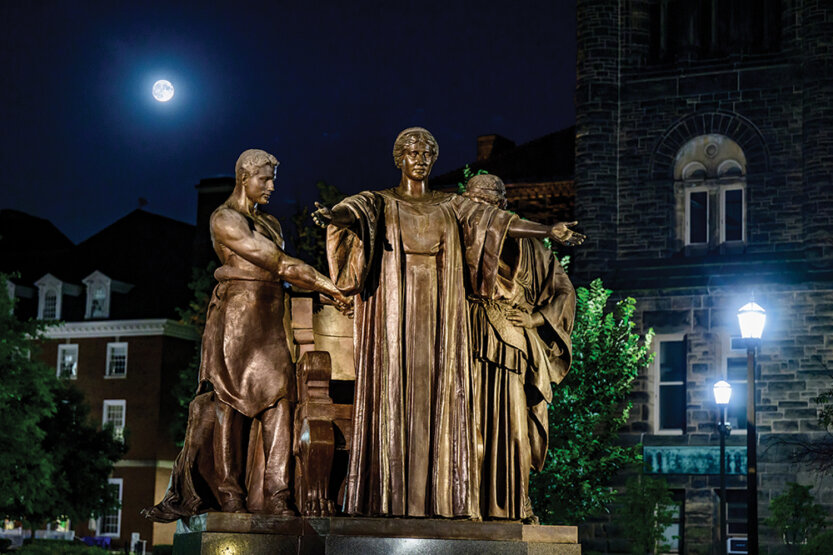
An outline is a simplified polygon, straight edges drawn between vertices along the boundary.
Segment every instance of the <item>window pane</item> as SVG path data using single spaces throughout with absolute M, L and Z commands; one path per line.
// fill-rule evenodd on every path
M 683 385 L 661 385 L 659 390 L 660 396 L 660 429 L 675 429 L 684 430 L 685 424 L 685 389 Z
M 732 396 L 727 411 L 727 418 L 729 422 L 734 430 L 745 430 L 747 425 L 746 410 L 746 400 L 747 390 L 746 383 L 740 383 L 732 382 Z
M 660 382 L 678 381 L 684 381 L 685 377 L 686 356 L 685 349 L 685 345 L 683 341 L 665 341 L 660 343 Z
M 117 346 L 110 346 L 110 352 L 109 365 L 107 371 L 108 375 L 115 376 L 122 376 L 126 374 L 127 350 L 126 346 L 122 345 Z
M 57 294 L 51 291 L 45 293 L 44 298 L 43 319 L 56 319 L 57 315 Z
M 724 205 L 725 209 L 724 219 L 725 229 L 725 241 L 739 241 L 743 239 L 743 191 L 739 189 L 725 191 Z
M 707 209 L 708 195 L 706 191 L 690 192 L 689 207 L 689 223 L 690 229 L 689 244 L 707 243 L 708 215 Z
M 731 358 L 727 360 L 727 378 L 729 382 L 740 381 L 746 381 L 747 377 L 747 358 Z M 732 395 L 733 399 L 735 395 L 734 389 Z

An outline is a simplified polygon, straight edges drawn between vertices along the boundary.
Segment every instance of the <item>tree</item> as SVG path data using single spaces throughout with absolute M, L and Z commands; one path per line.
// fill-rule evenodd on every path
M 628 479 L 625 486 L 625 492 L 621 495 L 619 508 L 625 536 L 628 540 L 632 555 L 642 555 L 667 551 L 671 547 L 666 541 L 665 531 L 672 524 L 677 505 L 673 501 L 665 479 L 654 479 L 641 474 Z
M 766 520 L 766 524 L 779 531 L 785 544 L 789 546 L 797 546 L 805 543 L 812 537 L 818 534 L 825 526 L 825 517 L 827 513 L 823 507 L 815 502 L 810 492 L 811 486 L 803 486 L 794 482 L 788 482 L 786 491 L 770 501 L 770 515 Z
M 638 449 L 617 444 L 618 431 L 628 418 L 632 404 L 628 397 L 638 373 L 647 367 L 652 358 L 649 345 L 654 332 L 650 331 L 643 337 L 634 332 L 633 316 L 636 300 L 629 298 L 616 302 L 611 312 L 605 312 L 605 307 L 612 292 L 604 288 L 600 279 L 595 279 L 588 288 L 577 288 L 577 309 L 573 335 L 573 361 L 571 370 L 563 382 L 553 388 L 553 402 L 549 408 L 550 444 L 544 470 L 532 474 L 530 482 L 530 496 L 536 512 L 543 522 L 553 524 L 576 524 L 595 514 L 601 513 L 614 497 L 614 492 L 607 485 L 621 469 L 642 460 Z
M 45 433 L 43 445 L 53 465 L 49 491 L 49 503 L 28 517 L 30 521 L 37 522 L 62 517 L 78 522 L 112 511 L 120 506 L 118 496 L 107 482 L 114 465 L 127 451 L 127 442 L 115 437 L 111 425 L 100 430 L 90 422 L 89 411 L 82 392 L 68 382 L 56 380 L 52 388 L 56 411 L 39 424 Z
M 54 467 L 42 443 L 46 434 L 40 424 L 56 412 L 52 388 L 55 380 L 55 370 L 40 361 L 35 353 L 36 342 L 41 336 L 46 323 L 31 320 L 23 322 L 13 314 L 13 303 L 6 292 L 7 276 L 0 273 L 0 385 L 0 486 L 0 511 L 7 518 L 18 518 L 38 513 L 41 507 L 50 502 L 50 480 Z
M 66 517 L 80 521 L 118 507 L 118 501 L 109 488 L 107 479 L 115 462 L 126 452 L 123 443 L 113 438 L 111 430 L 98 430 L 88 422 L 89 411 L 83 401 L 83 395 L 69 383 L 56 379 L 55 369 L 40 361 L 37 355 L 37 345 L 48 322 L 22 321 L 13 314 L 13 303 L 6 294 L 0 294 L 0 453 L 0 510 L 6 518 L 23 520 L 31 525 Z M 0 287 L 5 288 L 7 277 L 0 274 Z
M 311 213 L 315 210 L 307 206 L 302 206 L 292 215 L 293 228 L 291 235 L 291 241 L 295 248 L 298 257 L 326 275 L 329 275 L 328 265 L 326 253 L 326 230 L 314 225 L 311 219 Z M 335 187 L 319 180 L 316 185 L 321 203 L 329 207 L 334 206 L 346 196 Z
M 171 420 L 169 429 L 172 437 L 179 447 L 183 446 L 187 424 L 189 403 L 193 400 L 198 380 L 201 357 L 201 340 L 196 343 L 190 364 L 179 371 L 172 388 L 172 395 L 176 401 L 175 412 Z M 211 261 L 205 268 L 192 267 L 192 278 L 188 285 L 189 289 L 193 292 L 193 297 L 186 308 L 177 309 L 181 323 L 191 326 L 201 339 L 205 327 L 207 311 L 215 281 L 213 274 L 218 265 L 215 261 Z

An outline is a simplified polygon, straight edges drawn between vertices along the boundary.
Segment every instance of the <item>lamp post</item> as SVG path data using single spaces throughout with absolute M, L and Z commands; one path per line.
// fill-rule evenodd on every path
M 726 422 L 726 410 L 731 397 L 732 389 L 730 384 L 724 380 L 720 380 L 714 384 L 713 391 L 715 402 L 718 406 L 720 417 L 720 422 L 718 427 L 718 431 L 720 436 L 720 506 L 719 510 L 720 518 L 720 551 L 721 555 L 726 555 L 727 551 L 726 497 L 726 470 L 725 439 L 731 433 L 731 428 Z
M 758 553 L 757 460 L 756 453 L 757 434 L 756 429 L 756 389 L 755 384 L 756 350 L 759 345 L 766 319 L 766 311 L 753 300 L 738 309 L 738 318 L 742 337 L 746 340 L 747 352 L 747 517 L 748 539 L 748 553 L 753 554 Z

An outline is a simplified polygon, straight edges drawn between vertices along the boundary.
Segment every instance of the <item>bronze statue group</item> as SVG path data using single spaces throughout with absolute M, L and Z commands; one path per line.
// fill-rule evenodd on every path
M 220 261 L 203 336 L 199 391 L 191 405 L 185 444 L 175 463 L 170 486 L 163 501 L 145 513 L 156 521 L 169 521 L 212 510 L 295 515 L 290 475 L 295 372 L 284 333 L 284 282 L 329 296 L 340 310 L 353 315 L 355 380 L 349 458 L 342 509 L 346 515 L 517 520 L 534 522 L 528 491 L 530 470 L 542 468 L 547 450 L 547 403 L 551 400 L 552 384 L 561 381 L 570 367 L 575 291 L 557 259 L 541 240 L 548 238 L 560 244 L 580 244 L 585 238 L 569 228 L 576 222 L 548 226 L 525 220 L 507 211 L 504 183 L 488 173 L 471 179 L 463 196 L 430 190 L 426 182 L 439 151 L 435 138 L 424 128 L 402 130 L 394 144 L 393 159 L 402 174 L 398 187 L 354 194 L 332 208 L 319 205 L 312 219 L 326 229 L 330 278 L 284 252 L 280 225 L 275 218 L 258 210 L 273 192 L 277 159 L 262 150 L 247 150 L 236 163 L 236 190 L 211 217 L 211 238 Z

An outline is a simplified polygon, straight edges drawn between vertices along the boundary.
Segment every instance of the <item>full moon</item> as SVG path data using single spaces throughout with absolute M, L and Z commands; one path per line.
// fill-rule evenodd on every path
M 174 87 L 168 80 L 159 80 L 154 83 L 152 90 L 152 94 L 155 99 L 160 102 L 168 102 L 174 95 Z

